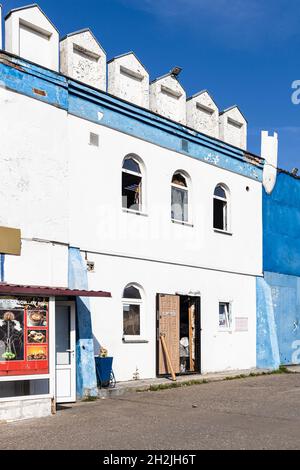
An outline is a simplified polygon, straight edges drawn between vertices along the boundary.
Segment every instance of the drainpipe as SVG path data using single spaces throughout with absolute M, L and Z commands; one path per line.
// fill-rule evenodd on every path
M 5 256 L 4 254 L 0 254 L 0 282 L 4 282 L 4 270 Z

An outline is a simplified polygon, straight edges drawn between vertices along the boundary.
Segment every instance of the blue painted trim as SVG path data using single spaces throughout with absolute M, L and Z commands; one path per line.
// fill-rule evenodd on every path
M 5 265 L 5 256 L 4 254 L 0 254 L 0 280 L 1 282 L 5 282 L 5 269 L 4 271 Z
M 94 345 L 91 318 L 89 298 L 76 298 L 76 351 L 77 355 L 76 372 L 76 379 L 77 395 L 79 399 L 87 396 L 98 396 L 95 362 Z M 74 289 L 79 289 L 88 290 L 87 269 L 80 252 L 79 248 L 69 248 L 69 288 Z
M 278 342 L 274 310 L 271 288 L 264 278 L 257 278 L 257 367 L 260 368 L 274 369 L 275 370 L 279 368 L 280 364 L 280 359 Z
M 4 82 L 8 89 L 42 101 L 62 109 L 76 116 L 90 121 L 125 133 L 152 143 L 216 166 L 245 176 L 261 182 L 264 161 L 258 157 L 254 157 L 240 149 L 200 133 L 145 109 L 78 82 L 67 78 L 62 75 L 5 53 L 0 61 L 0 80 Z M 182 139 L 189 141 L 189 152 L 183 152 L 182 147 Z M 40 89 L 46 92 L 46 97 L 34 93 L 34 88 Z

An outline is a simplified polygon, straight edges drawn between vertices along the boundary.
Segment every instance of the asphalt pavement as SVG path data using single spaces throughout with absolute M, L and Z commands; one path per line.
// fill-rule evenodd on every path
M 0 449 L 56 449 L 153 450 L 245 449 L 300 449 L 300 374 L 281 374 L 218 382 L 153 392 L 131 392 L 123 396 L 62 407 L 54 417 L 0 425 Z

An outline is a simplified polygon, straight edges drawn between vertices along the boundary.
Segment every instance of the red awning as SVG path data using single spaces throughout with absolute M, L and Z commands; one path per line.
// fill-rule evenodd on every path
M 39 286 L 11 285 L 13 284 L 0 283 L 0 294 L 23 295 L 30 295 L 48 297 L 62 296 L 85 297 L 111 297 L 111 293 L 108 292 L 98 291 L 74 290 L 66 288 L 47 287 Z

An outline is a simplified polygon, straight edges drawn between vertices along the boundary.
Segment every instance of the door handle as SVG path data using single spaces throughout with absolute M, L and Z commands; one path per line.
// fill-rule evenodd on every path
M 69 353 L 73 353 L 76 351 L 72 350 L 68 349 L 68 350 L 65 351 Z

